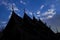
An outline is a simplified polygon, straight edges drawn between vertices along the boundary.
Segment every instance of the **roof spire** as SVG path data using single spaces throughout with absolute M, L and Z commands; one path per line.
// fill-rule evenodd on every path
M 14 11 L 13 4 L 12 5 L 12 11 Z
M 24 9 L 24 13 L 26 13 L 25 7 Z
M 14 9 L 14 4 L 12 4 L 11 6 L 11 10 L 13 13 Z
M 12 14 L 15 14 L 14 8 L 13 4 L 11 5 L 12 9 L 11 7 Z

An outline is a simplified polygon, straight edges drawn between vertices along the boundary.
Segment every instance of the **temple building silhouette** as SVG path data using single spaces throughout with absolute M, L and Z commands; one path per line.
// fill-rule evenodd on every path
M 38 21 L 34 16 L 33 14 L 33 19 L 32 19 L 27 15 L 25 11 L 24 12 L 24 17 L 22 18 L 15 13 L 13 9 L 11 17 L 6 27 L 3 31 L 3 33 L 2 31 L 3 35 L 0 40 L 57 40 L 57 36 L 56 38 L 57 35 L 45 24 L 40 20 Z

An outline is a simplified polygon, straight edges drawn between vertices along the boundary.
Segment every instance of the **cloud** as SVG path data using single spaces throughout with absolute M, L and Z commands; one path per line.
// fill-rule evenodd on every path
M 15 3 L 11 3 L 7 1 L 3 0 L 1 0 L 1 1 L 0 5 L 4 5 L 8 10 L 12 10 L 12 4 L 15 12 L 16 11 L 20 12 L 20 11 L 17 7 Z
M 42 17 L 42 18 L 39 19 L 42 20 L 47 19 L 45 18 Z
M 52 18 L 53 16 L 50 15 L 45 17 L 40 17 L 40 20 L 44 20 Z
M 53 16 L 50 15 L 45 18 L 49 19 L 53 17 Z
M 47 19 L 53 18 L 53 17 L 56 13 L 55 9 L 54 8 L 50 8 L 52 9 L 49 9 L 41 15 L 44 16 L 46 16 Z
M 44 7 L 44 5 L 41 5 L 40 9 L 43 9 Z
M 1 21 L 0 24 L 0 31 L 3 31 L 1 30 L 5 29 L 6 25 L 7 25 L 7 21 Z
M 0 5 L 7 5 L 7 1 L 4 0 L 0 0 Z
M 56 14 L 55 9 L 47 9 L 49 10 L 43 13 L 44 16 L 49 15 L 55 15 Z
M 37 11 L 38 16 L 40 13 L 40 11 Z
M 5 5 L 6 6 L 7 6 L 7 2 L 3 1 L 2 2 L 1 4 Z
M 12 10 L 12 5 L 14 9 L 14 11 L 16 11 L 20 12 L 20 11 L 17 7 L 15 3 L 11 4 L 10 2 L 8 5 L 8 10 Z
M 7 21 L 2 21 L 0 25 L 1 26 L 5 27 L 7 25 Z
M 20 12 L 20 11 L 16 5 L 15 3 L 11 3 L 3 0 L 1 0 L 1 5 L 4 5 L 8 10 L 12 11 L 12 5 L 14 10 L 14 11 L 19 12 Z M 12 14 L 11 12 L 8 18 L 10 18 Z
M 40 12 L 42 11 L 37 11 L 37 15 L 36 13 L 37 16 L 36 17 L 40 18 L 42 20 L 50 19 L 53 18 L 56 13 L 55 5 L 51 4 L 53 5 L 50 5 L 50 8 L 46 11 L 43 13 Z M 44 6 L 43 4 L 41 7 L 41 10 Z
M 20 11 L 17 7 L 15 3 L 13 3 L 14 10 L 16 11 Z
M 26 2 L 25 2 L 21 0 L 20 1 L 20 3 L 24 5 L 26 5 Z
M 5 24 L 7 22 L 5 21 L 1 22 L 1 23 Z
M 37 16 L 40 17 L 40 11 L 37 11 Z
M 26 9 L 26 13 L 32 16 L 33 14 L 31 11 L 27 10 Z
M 28 13 L 31 15 L 33 15 L 33 13 L 31 12 Z

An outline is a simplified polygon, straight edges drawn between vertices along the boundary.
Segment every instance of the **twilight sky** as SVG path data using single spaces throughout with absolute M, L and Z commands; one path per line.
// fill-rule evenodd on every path
M 31 14 L 34 14 L 36 18 L 36 19 L 40 19 L 44 22 L 46 22 L 48 26 L 52 26 L 50 27 L 55 33 L 57 28 L 60 33 L 60 0 L 0 0 L 0 31 L 3 27 L 4 29 L 6 25 L 11 16 L 11 14 L 12 8 L 11 10 L 13 4 L 14 10 L 16 13 L 17 14 L 21 17 L 23 17 L 24 12 L 23 14 L 24 9 L 23 11 L 24 7 L 28 16 L 29 15 L 32 19 L 32 17 L 33 15 Z

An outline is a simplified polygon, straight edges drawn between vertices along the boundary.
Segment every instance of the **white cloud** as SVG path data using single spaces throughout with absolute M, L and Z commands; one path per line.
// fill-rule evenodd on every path
M 30 15 L 34 15 L 33 14 L 31 11 L 27 10 L 26 9 L 26 13 Z
M 55 15 L 56 14 L 55 9 L 47 9 L 49 10 L 42 14 L 42 15 L 46 16 L 47 15 Z
M 1 23 L 5 24 L 7 22 L 5 21 L 1 22 Z
M 40 20 L 44 20 L 48 18 L 42 17 L 41 16 Z
M 15 3 L 9 3 L 8 1 L 2 0 L 1 1 L 0 5 L 2 5 L 7 6 L 5 7 L 9 10 L 12 10 L 12 4 L 15 12 L 16 11 L 20 12 L 20 11 L 17 7 Z
M 17 4 L 13 3 L 14 10 L 16 11 L 20 11 L 16 6 L 16 5 Z
M 43 20 L 45 18 L 40 18 L 40 20 Z
M 0 27 L 0 31 L 1 31 L 6 27 L 7 23 L 7 21 L 1 21 Z
M 37 11 L 37 15 L 41 14 L 40 13 L 40 11 Z
M 5 1 L 1 1 L 3 2 L 1 4 L 5 5 L 8 10 L 12 11 L 12 5 L 14 10 L 14 11 L 19 12 L 21 11 L 17 8 L 17 7 L 15 3 L 9 3 Z M 13 13 L 10 13 L 9 18 L 10 20 L 10 18 L 12 14 Z
M 47 15 L 47 19 L 49 19 L 53 17 L 54 16 L 49 15 L 48 17 Z
M 49 10 L 45 12 L 41 15 L 44 16 L 46 16 L 47 19 L 53 18 L 53 17 L 56 13 L 55 9 L 53 8 L 49 9 L 47 9 Z
M 2 2 L 1 4 L 5 5 L 6 6 L 7 6 L 7 2 L 3 1 Z
M 37 11 L 37 17 L 40 17 L 40 11 Z
M 42 11 L 37 11 L 37 15 L 38 13 L 37 17 L 40 17 L 41 20 L 49 19 L 53 18 L 56 13 L 55 5 L 52 4 L 50 7 L 52 7 L 43 13 L 40 12 Z M 40 7 L 43 8 L 45 6 L 43 5 Z
M 44 7 L 44 5 L 41 5 L 40 9 L 43 9 Z
M 21 0 L 20 1 L 20 3 L 24 5 L 26 5 L 26 2 L 25 2 Z
M 20 12 L 21 11 L 17 8 L 15 3 L 11 4 L 10 2 L 8 5 L 8 10 L 12 10 L 12 5 L 14 9 L 14 11 L 16 11 Z
M 7 1 L 5 0 L 0 0 L 0 5 L 5 5 L 6 6 L 7 5 Z
M 31 12 L 28 13 L 31 15 L 33 15 L 33 13 Z

